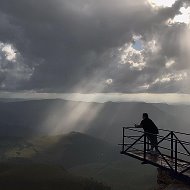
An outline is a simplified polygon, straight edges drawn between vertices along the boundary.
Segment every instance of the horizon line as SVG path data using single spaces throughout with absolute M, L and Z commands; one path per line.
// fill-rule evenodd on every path
M 190 105 L 190 94 L 176 93 L 121 93 L 117 92 L 113 93 L 57 93 L 37 92 L 33 91 L 11 92 L 6 91 L 8 92 L 3 91 L 5 92 L 0 92 L 0 98 L 3 99 L 23 99 L 27 100 L 44 99 L 59 99 L 76 101 L 89 102 L 105 103 L 106 102 L 136 102 L 155 103 L 178 104 L 186 104 Z

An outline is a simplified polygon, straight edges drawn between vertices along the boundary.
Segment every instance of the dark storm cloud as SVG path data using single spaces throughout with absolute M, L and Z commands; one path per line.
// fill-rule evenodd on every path
M 184 30 L 185 26 L 183 24 L 170 27 L 164 23 L 179 13 L 179 9 L 183 5 L 183 1 L 177 1 L 172 8 L 167 8 L 156 10 L 142 0 L 136 1 L 116 0 L 53 0 L 37 0 L 39 1 L 23 0 L 12 1 L 10 0 L 0 0 L 0 42 L 12 44 L 22 56 L 23 61 L 30 69 L 35 68 L 29 81 L 20 81 L 19 88 L 27 90 L 35 89 L 41 91 L 60 91 L 64 92 L 79 91 L 83 92 L 102 91 L 121 91 L 125 92 L 142 91 L 138 88 L 145 83 L 151 83 L 162 75 L 165 68 L 165 62 L 171 58 L 179 60 L 179 44 L 177 40 L 173 40 L 179 38 L 179 31 Z M 127 43 L 132 43 L 134 35 L 140 35 L 145 44 L 155 38 L 162 48 L 156 53 L 152 53 L 148 50 L 143 53 L 147 67 L 142 70 L 132 70 L 128 64 L 118 66 L 119 58 L 118 48 Z M 106 84 L 105 81 L 111 77 L 113 80 L 113 84 Z M 159 91 L 164 93 L 167 89 L 161 87 Z M 175 70 L 186 67 L 185 66 L 178 68 L 177 65 Z

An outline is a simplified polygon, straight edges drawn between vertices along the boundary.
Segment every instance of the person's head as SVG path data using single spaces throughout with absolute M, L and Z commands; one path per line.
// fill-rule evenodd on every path
M 144 119 L 148 118 L 148 114 L 147 113 L 143 113 L 142 118 L 143 116 L 143 120 Z

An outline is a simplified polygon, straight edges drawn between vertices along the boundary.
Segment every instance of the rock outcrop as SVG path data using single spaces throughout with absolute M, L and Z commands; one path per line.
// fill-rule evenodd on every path
M 190 190 L 190 186 L 187 185 L 181 181 L 178 180 L 172 177 L 168 171 L 160 169 L 161 168 L 158 168 L 157 181 L 157 188 L 156 186 L 155 190 Z

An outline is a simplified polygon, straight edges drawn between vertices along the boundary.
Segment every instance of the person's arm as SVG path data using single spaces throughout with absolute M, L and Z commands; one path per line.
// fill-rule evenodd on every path
M 142 126 L 137 124 L 134 124 L 135 128 L 142 128 Z
M 134 124 L 135 127 L 138 128 L 143 128 L 142 121 L 141 122 L 138 126 L 138 124 Z

